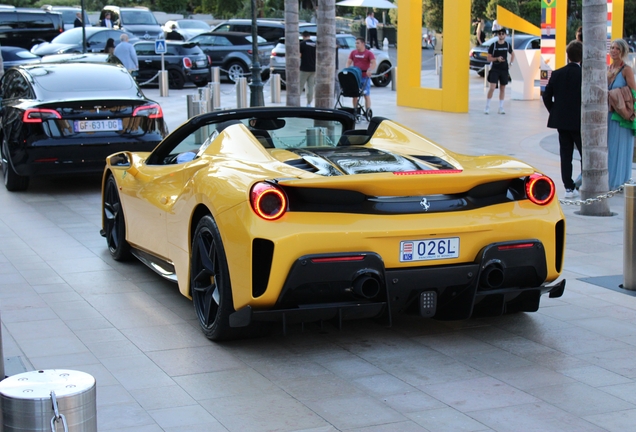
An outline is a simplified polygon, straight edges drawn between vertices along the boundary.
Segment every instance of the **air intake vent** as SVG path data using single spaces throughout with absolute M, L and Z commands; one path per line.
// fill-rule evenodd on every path
M 285 163 L 296 168 L 304 170 L 312 173 L 316 173 L 318 170 L 317 168 L 310 164 L 305 160 L 305 159 L 301 158 L 300 159 L 290 160 L 286 161 Z

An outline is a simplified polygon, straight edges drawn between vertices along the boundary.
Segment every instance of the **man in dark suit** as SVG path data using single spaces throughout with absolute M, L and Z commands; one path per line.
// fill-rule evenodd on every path
M 82 27 L 81 13 L 79 11 L 77 14 L 76 12 L 76 17 L 74 21 L 74 27 Z
M 575 198 L 579 195 L 572 177 L 572 164 L 574 145 L 582 155 L 581 132 L 581 99 L 582 73 L 581 69 L 582 53 L 582 43 L 576 40 L 569 43 L 566 49 L 569 63 L 560 69 L 553 71 L 542 97 L 544 104 L 550 113 L 547 126 L 558 130 L 561 165 L 561 176 L 566 191 L 565 198 Z

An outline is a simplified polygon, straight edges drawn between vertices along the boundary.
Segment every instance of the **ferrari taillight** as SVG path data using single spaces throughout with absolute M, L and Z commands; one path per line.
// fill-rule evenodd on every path
M 287 210 L 287 198 L 284 192 L 277 187 L 269 183 L 261 182 L 256 184 L 251 188 L 250 198 L 251 204 L 254 211 L 258 216 L 266 220 L 274 220 L 282 217 Z
M 150 104 L 146 105 L 140 106 L 134 109 L 133 113 L 133 117 L 138 116 L 144 116 L 150 118 L 162 118 L 163 114 L 162 110 L 159 104 Z
M 529 200 L 534 203 L 540 205 L 546 205 L 551 202 L 555 195 L 555 186 L 553 181 L 548 177 L 539 173 L 535 173 L 527 178 L 525 184 L 526 194 Z
M 188 57 L 184 57 L 183 60 L 184 67 L 188 68 L 192 68 L 193 63 L 192 62 Z
M 54 119 L 61 119 L 61 115 L 56 111 L 51 109 L 46 109 L 34 108 L 25 110 L 24 114 L 22 119 L 23 123 L 42 123 L 43 120 Z

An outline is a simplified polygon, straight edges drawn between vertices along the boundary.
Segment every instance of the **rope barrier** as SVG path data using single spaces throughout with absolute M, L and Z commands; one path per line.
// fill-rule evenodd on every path
M 148 84 L 155 80 L 159 76 L 160 72 L 157 72 L 157 74 L 148 80 L 142 83 L 138 83 L 139 86 L 143 86 Z
M 592 198 L 588 198 L 584 200 L 572 200 L 560 199 L 559 202 L 564 205 L 573 205 L 578 206 L 585 205 L 589 205 L 595 202 L 599 202 L 605 199 L 610 198 L 624 190 L 625 185 L 636 184 L 631 178 L 624 184 L 620 186 L 616 189 L 596 196 Z

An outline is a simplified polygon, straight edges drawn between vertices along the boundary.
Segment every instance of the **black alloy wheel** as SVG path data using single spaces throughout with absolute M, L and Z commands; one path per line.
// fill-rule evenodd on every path
M 176 89 L 183 89 L 185 82 L 185 77 L 182 72 L 175 69 L 168 69 L 168 78 L 169 88 Z
M 117 261 L 125 261 L 131 258 L 130 246 L 126 241 L 126 233 L 125 220 L 116 182 L 111 174 L 106 181 L 103 196 L 104 227 L 105 235 L 109 251 L 112 257 Z
M 234 311 L 233 307 L 231 287 L 227 262 L 217 225 L 211 216 L 204 216 L 197 225 L 192 243 L 190 267 L 190 287 L 195 311 L 203 332 L 207 338 L 214 341 L 236 338 L 241 330 L 229 327 L 229 315 Z
M 3 140 L 0 156 L 4 183 L 7 190 L 13 192 L 27 190 L 29 183 L 29 177 L 20 175 L 16 173 L 8 159 L 9 155 L 7 143 Z
M 382 62 L 376 70 L 375 75 L 381 75 L 372 79 L 374 86 L 379 87 L 386 87 L 391 81 L 391 71 L 390 73 L 391 66 L 386 62 Z

